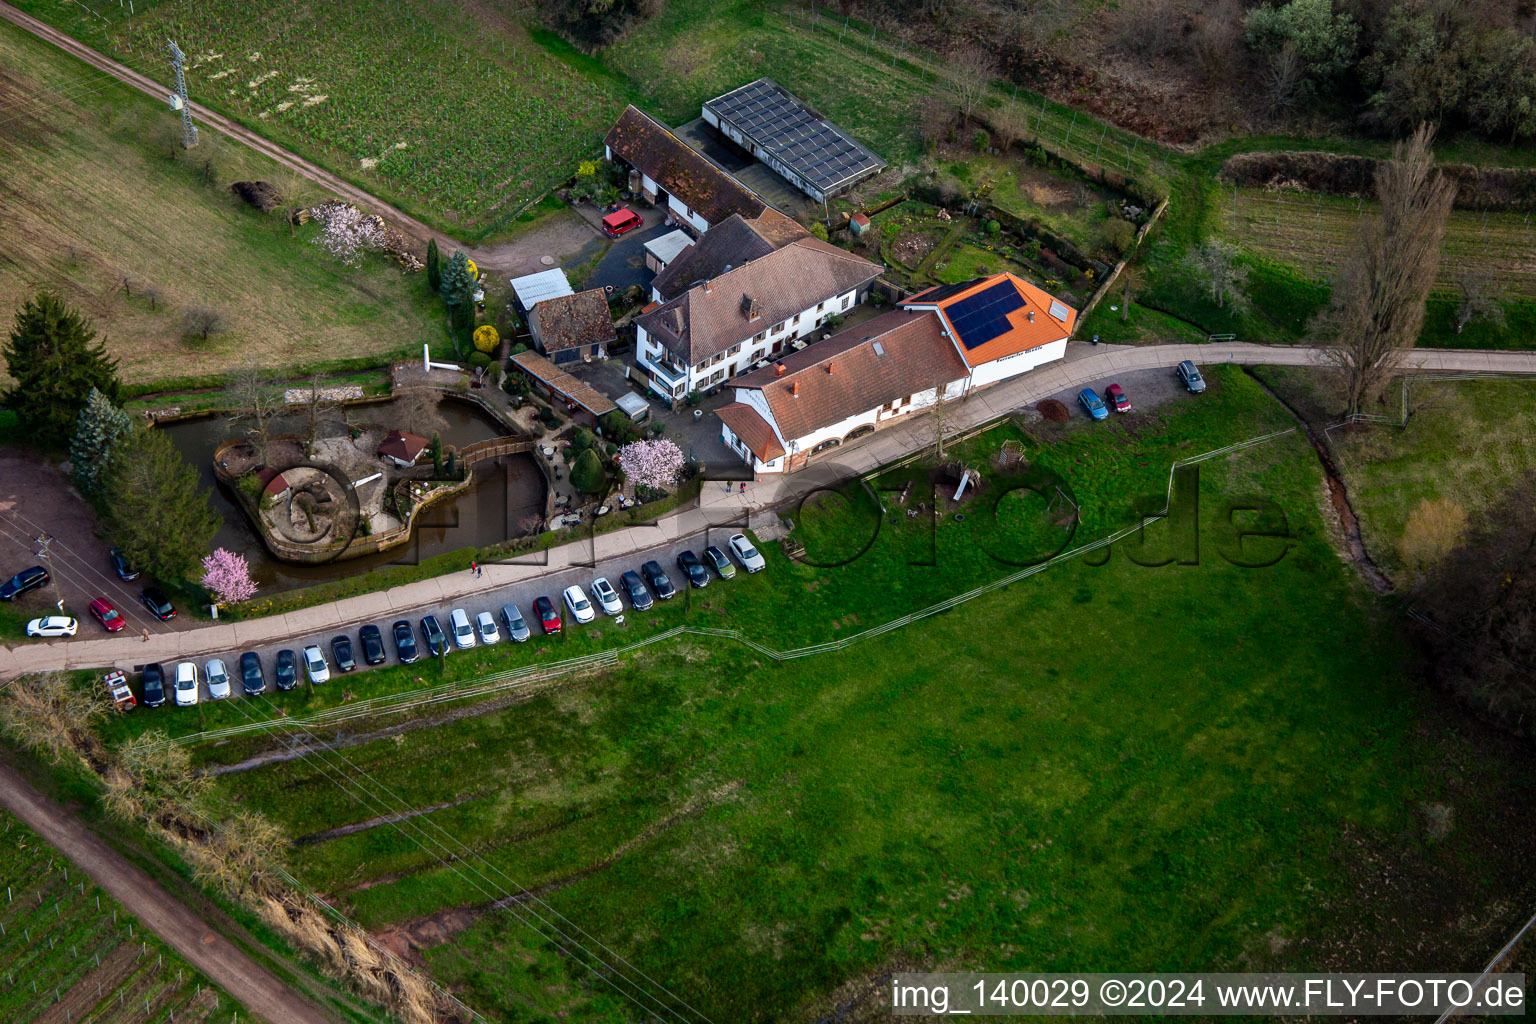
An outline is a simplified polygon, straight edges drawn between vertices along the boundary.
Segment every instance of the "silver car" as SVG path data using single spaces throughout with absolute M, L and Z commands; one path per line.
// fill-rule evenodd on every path
M 322 684 L 328 681 L 330 677 L 329 667 L 322 650 L 318 645 L 311 645 L 303 648 L 302 655 L 306 672 L 311 684 Z
M 755 548 L 745 534 L 738 533 L 729 537 L 729 548 L 748 573 L 755 573 L 765 568 L 766 563 L 764 558 Z
M 215 658 L 206 662 L 205 671 L 209 695 L 212 700 L 220 700 L 228 698 L 231 692 L 229 675 L 224 662 L 220 659 Z
M 1193 362 L 1185 359 L 1178 364 L 1175 371 L 1177 376 L 1190 393 L 1202 393 L 1206 388 L 1206 384 L 1200 372 Z
M 511 640 L 519 643 L 527 641 L 531 635 L 531 631 L 519 608 L 514 603 L 502 606 L 501 615 L 503 623 Z
M 476 617 L 476 624 L 479 635 L 480 643 L 487 645 L 492 645 L 500 642 L 501 636 L 493 616 L 487 612 L 479 612 Z
M 174 673 L 174 683 L 175 703 L 179 706 L 193 706 L 199 704 L 199 688 L 198 670 L 195 662 L 181 662 L 176 665 Z
M 473 648 L 476 644 L 475 634 L 467 613 L 463 608 L 451 610 L 450 617 L 450 630 L 456 647 L 463 649 Z
M 593 599 L 605 614 L 611 616 L 616 616 L 622 613 L 623 606 L 618 594 L 608 580 L 604 577 L 598 577 L 593 582 L 591 588 Z

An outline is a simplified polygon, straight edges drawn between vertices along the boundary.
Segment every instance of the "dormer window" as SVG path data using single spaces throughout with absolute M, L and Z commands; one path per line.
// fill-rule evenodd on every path
M 761 311 L 759 303 L 750 296 L 743 294 L 741 301 L 741 310 L 749 322 L 758 320 L 761 316 Z

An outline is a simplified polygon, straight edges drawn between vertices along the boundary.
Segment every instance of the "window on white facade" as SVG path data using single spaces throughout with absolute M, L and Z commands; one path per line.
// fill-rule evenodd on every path
M 852 302 L 853 296 L 849 295 L 844 297 L 840 308 L 845 311 L 850 308 Z

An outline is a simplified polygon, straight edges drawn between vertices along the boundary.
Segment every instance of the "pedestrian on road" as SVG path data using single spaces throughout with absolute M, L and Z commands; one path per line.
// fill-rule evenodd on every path
M 476 561 L 472 560 L 470 568 L 472 575 L 478 576 L 478 566 Z
M 739 494 L 745 494 L 746 490 L 746 485 L 745 481 L 740 483 Z
M 146 627 L 141 630 L 141 642 L 148 642 L 149 638 L 149 631 Z
M 476 578 L 483 576 L 483 566 L 476 565 Z

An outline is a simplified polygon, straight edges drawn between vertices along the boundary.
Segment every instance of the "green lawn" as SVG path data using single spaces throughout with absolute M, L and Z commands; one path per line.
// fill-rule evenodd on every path
M 354 779 L 365 769 L 400 808 L 452 803 L 399 828 L 378 827 L 301 846 L 293 868 L 373 929 L 449 908 L 480 905 L 512 878 L 717 1021 L 800 1020 L 825 1012 L 841 987 L 900 965 L 992 970 L 1301 968 L 1327 953 L 1342 924 L 1372 899 L 1432 918 L 1418 893 L 1359 883 L 1354 850 L 1411 861 L 1442 884 L 1453 919 L 1424 928 L 1448 961 L 1480 961 L 1486 950 L 1457 945 L 1466 915 L 1517 862 L 1524 833 L 1479 826 L 1480 807 L 1530 786 L 1529 770 L 1501 757 L 1471 757 L 1464 732 L 1431 724 L 1446 713 L 1409 680 L 1409 655 L 1329 547 L 1318 510 L 1319 469 L 1299 433 L 1202 465 L 1176 495 L 1174 520 L 847 651 L 778 665 L 730 641 L 681 638 L 486 714 L 358 744 L 325 760 Z M 956 454 L 987 477 L 980 495 L 938 523 L 881 514 L 860 484 L 797 512 L 805 563 L 766 547 L 767 573 L 714 585 L 636 621 L 626 641 L 655 624 L 734 625 L 779 648 L 858 632 L 1049 554 L 1065 540 L 1064 497 L 1082 506 L 1075 546 L 1162 507 L 1171 463 L 1290 422 L 1241 372 L 1219 368 L 1206 395 L 1104 424 L 994 431 L 964 443 Z M 588 1021 L 625 1019 L 614 996 L 508 915 L 489 913 L 425 956 L 433 973 L 497 1021 L 560 1011 Z M 375 816 L 384 805 L 353 801 L 312 758 L 219 777 L 226 798 L 269 814 L 297 838 Z M 560 644 L 474 654 L 489 667 L 614 644 L 616 631 L 607 625 Z M 441 864 L 418 843 L 418 826 L 438 841 L 468 843 L 493 882 Z M 926 472 L 904 468 L 872 482 L 887 507 L 910 479 L 909 506 L 929 501 Z M 1420 837 L 1422 806 L 1455 803 L 1459 828 L 1437 846 Z M 1007 475 L 988 461 L 1005 439 L 1021 442 L 1028 466 Z M 1416 929 L 1383 933 L 1384 955 L 1407 957 Z M 241 745 L 197 750 L 202 760 L 225 763 L 251 751 Z M 1237 538 L 1238 529 L 1276 531 L 1283 513 L 1290 539 Z M 145 725 L 177 718 L 162 713 L 124 719 Z
M 1447 500 L 1461 507 L 1472 524 L 1536 468 L 1536 394 L 1531 381 L 1518 379 L 1452 382 L 1414 382 L 1411 386 L 1410 416 L 1405 428 L 1377 425 L 1329 432 L 1360 520 L 1367 549 L 1379 564 L 1402 583 L 1412 583 L 1412 574 L 1400 550 L 1408 521 L 1421 502 Z M 1330 422 L 1338 404 L 1319 371 L 1269 366 L 1256 372 L 1318 424 Z M 1401 413 L 1401 383 L 1395 383 L 1378 413 L 1395 417 Z

